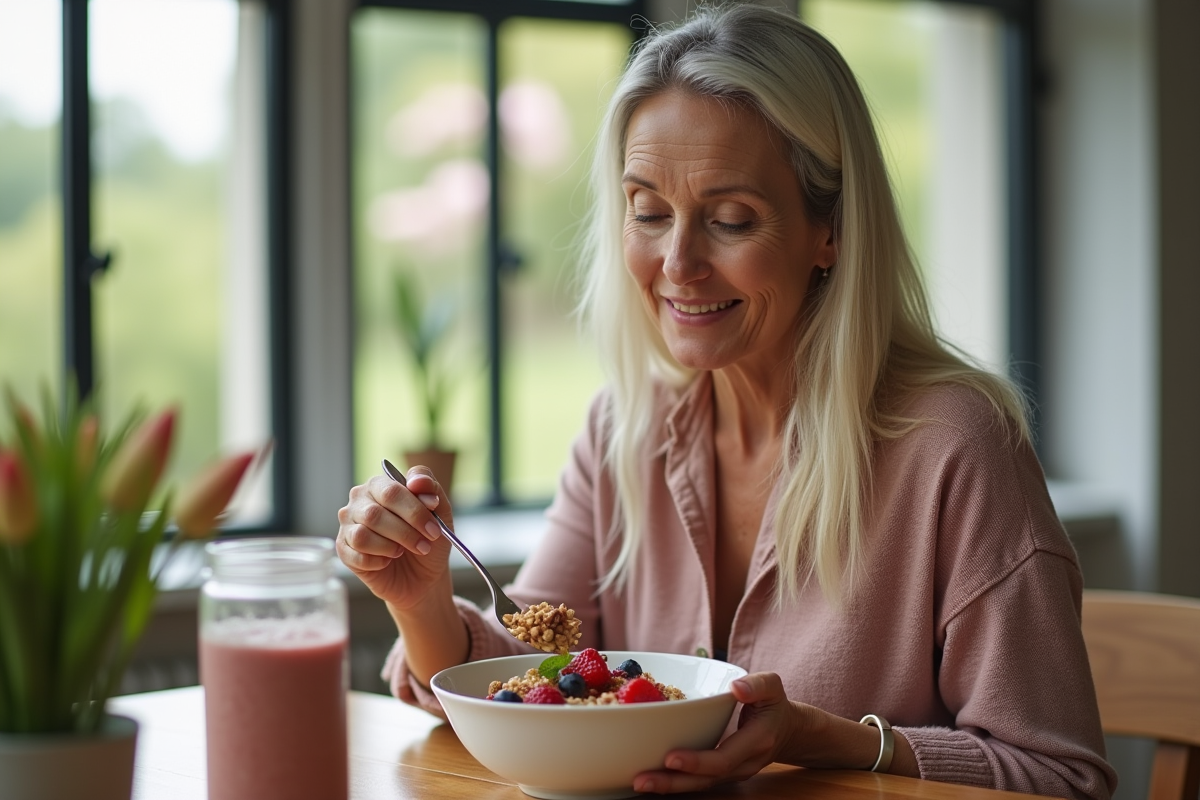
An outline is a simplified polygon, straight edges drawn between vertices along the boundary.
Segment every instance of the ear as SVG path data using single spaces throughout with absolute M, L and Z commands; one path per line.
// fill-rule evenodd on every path
M 815 235 L 818 239 L 818 245 L 815 250 L 816 263 L 833 268 L 838 262 L 838 242 L 831 227 L 819 226 Z

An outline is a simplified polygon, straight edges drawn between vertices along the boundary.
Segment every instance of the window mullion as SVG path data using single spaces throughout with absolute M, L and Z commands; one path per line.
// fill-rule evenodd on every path
M 503 352 L 502 339 L 503 325 L 501 283 L 501 196 L 498 103 L 499 95 L 498 39 L 499 21 L 489 16 L 487 20 L 487 51 L 485 55 L 487 103 L 489 108 L 486 141 L 486 157 L 489 176 L 489 203 L 486 262 L 486 314 L 489 373 L 489 414 L 490 446 L 489 450 L 490 504 L 498 505 L 504 503 L 503 462 Z
M 88 69 L 89 49 L 88 0 L 62 0 L 63 44 L 62 169 L 64 367 L 68 381 L 73 377 L 81 397 L 89 396 L 95 383 L 91 278 L 95 270 L 108 261 L 95 258 L 91 251 L 91 189 L 90 106 Z
M 1036 68 L 1032 8 L 1027 7 L 1007 17 L 1004 46 L 1005 60 L 1005 106 L 1008 189 L 1007 193 L 1009 237 L 1008 286 L 1009 341 L 1011 356 L 1011 376 L 1020 386 L 1030 400 L 1031 423 L 1036 437 L 1040 422 L 1041 328 L 1040 250 L 1037 230 L 1038 208 L 1036 149 Z
M 266 115 L 267 249 L 269 288 L 270 407 L 273 442 L 273 510 L 272 528 L 285 531 L 293 526 L 294 468 L 294 430 L 291 391 L 294 338 L 289 335 L 291 321 L 291 284 L 289 272 L 291 231 L 288 199 L 291 195 L 289 166 L 291 155 L 290 93 L 291 57 L 290 47 L 291 21 L 289 0 L 267 0 L 265 55 L 266 63 Z

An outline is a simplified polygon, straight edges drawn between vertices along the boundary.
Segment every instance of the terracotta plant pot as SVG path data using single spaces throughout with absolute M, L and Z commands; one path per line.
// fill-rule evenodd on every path
M 419 451 L 407 451 L 404 455 L 408 468 L 419 465 L 429 468 L 445 490 L 448 496 L 452 496 L 453 478 L 455 464 L 457 455 L 456 451 L 449 451 L 437 449 L 427 449 Z
M 94 734 L 60 733 L 17 734 L 0 732 L 0 794 L 7 800 L 63 800 L 67 798 L 86 798 L 90 800 L 130 800 L 132 793 L 134 761 L 138 723 L 125 716 L 107 715 L 100 731 Z

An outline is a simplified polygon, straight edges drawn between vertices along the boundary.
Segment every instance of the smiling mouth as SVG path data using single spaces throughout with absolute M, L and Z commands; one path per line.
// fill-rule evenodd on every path
M 669 302 L 675 310 L 685 314 L 698 315 L 716 312 L 727 308 L 734 304 L 735 301 L 721 301 L 716 303 L 696 305 L 685 304 L 670 300 Z

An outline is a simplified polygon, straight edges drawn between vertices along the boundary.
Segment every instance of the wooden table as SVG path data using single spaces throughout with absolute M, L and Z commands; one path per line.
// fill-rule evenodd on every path
M 403 798 L 470 798 L 474 800 L 530 800 L 519 788 L 480 765 L 460 744 L 449 724 L 387 696 L 351 691 L 349 705 L 351 799 L 356 800 L 399 800 Z M 112 698 L 109 710 L 136 718 L 140 722 L 135 777 L 134 800 L 206 800 L 203 689 L 194 687 Z M 856 771 L 807 770 L 774 764 L 750 780 L 706 792 L 681 795 L 687 798 L 753 797 L 768 800 L 856 800 L 893 798 L 911 800 L 1028 800 L 1029 795 L 978 789 L 909 778 Z

